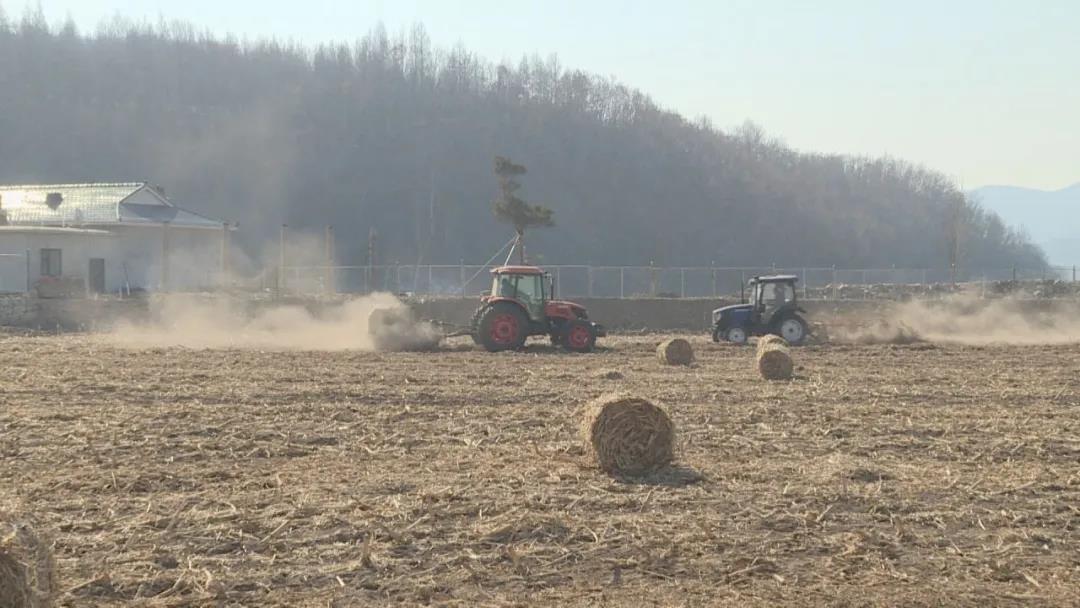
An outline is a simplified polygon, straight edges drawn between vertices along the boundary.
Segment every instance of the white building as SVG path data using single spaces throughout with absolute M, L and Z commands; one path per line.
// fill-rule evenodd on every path
M 0 186 L 0 293 L 36 291 L 43 295 L 57 295 L 57 291 L 72 293 L 117 293 L 147 290 L 187 290 L 213 287 L 220 279 L 230 225 L 174 206 L 159 189 L 144 183 Z

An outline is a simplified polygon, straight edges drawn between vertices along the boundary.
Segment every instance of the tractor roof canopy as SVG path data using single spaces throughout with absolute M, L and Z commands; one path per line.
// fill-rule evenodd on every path
M 789 282 L 796 282 L 799 278 L 795 275 L 769 275 L 767 276 L 760 276 L 751 278 L 749 283 L 766 283 Z
M 491 273 L 497 275 L 511 274 L 520 275 L 541 275 L 544 273 L 540 268 L 532 266 L 501 266 L 491 270 Z

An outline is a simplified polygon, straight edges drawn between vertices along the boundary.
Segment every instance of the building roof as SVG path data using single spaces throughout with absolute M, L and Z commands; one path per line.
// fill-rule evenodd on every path
M 143 182 L 128 183 L 61 184 L 51 185 L 0 185 L 0 207 L 6 215 L 9 223 L 15 225 L 78 226 L 160 225 L 166 222 L 175 227 L 206 228 L 221 228 L 224 223 L 172 205 L 161 190 Z
M 541 275 L 542 271 L 540 268 L 532 266 L 501 266 L 491 270 L 491 274 L 511 274 L 534 275 Z
M 772 282 L 797 281 L 797 275 L 766 275 L 754 277 L 750 281 L 759 283 Z
M 33 225 L 0 225 L 0 234 L 65 234 L 108 237 L 115 236 L 114 233 L 105 230 Z

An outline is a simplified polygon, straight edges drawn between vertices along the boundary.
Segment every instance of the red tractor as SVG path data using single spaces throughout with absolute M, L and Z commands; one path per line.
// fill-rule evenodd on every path
M 481 298 L 481 305 L 473 315 L 470 332 L 475 342 L 491 352 L 521 349 L 529 336 L 548 335 L 553 343 L 574 352 L 590 352 L 594 347 L 597 338 L 607 335 L 603 327 L 588 320 L 586 309 L 579 304 L 554 299 L 554 286 L 550 276 L 535 266 L 502 266 L 492 270 L 493 284 L 490 293 Z

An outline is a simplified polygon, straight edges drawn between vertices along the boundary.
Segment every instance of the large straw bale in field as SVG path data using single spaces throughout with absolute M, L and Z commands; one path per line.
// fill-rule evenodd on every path
M 586 448 L 593 453 L 601 469 L 613 475 L 641 475 L 670 463 L 673 457 L 674 429 L 672 422 L 664 410 L 643 398 L 621 394 L 611 394 L 596 399 L 585 408 L 581 429 Z
M 668 365 L 690 365 L 693 361 L 694 357 L 692 348 L 689 342 L 682 338 L 672 338 L 660 343 L 657 348 L 657 355 L 660 363 Z
M 763 348 L 770 344 L 778 344 L 786 347 L 789 346 L 788 342 L 783 338 L 774 334 L 767 334 L 758 339 L 757 346 L 757 351 L 759 354 L 762 352 Z
M 27 524 L 9 515 L 0 513 L 0 608 L 47 608 L 52 606 L 56 588 L 54 560 L 50 543 L 39 535 Z
M 762 347 L 758 352 L 756 360 L 757 368 L 761 376 L 767 380 L 787 380 L 792 378 L 794 367 L 789 349 L 785 346 L 774 343 Z

